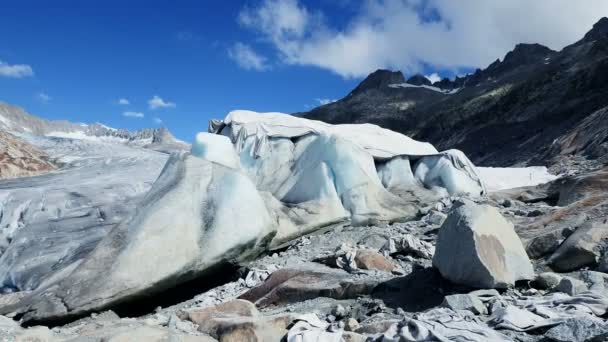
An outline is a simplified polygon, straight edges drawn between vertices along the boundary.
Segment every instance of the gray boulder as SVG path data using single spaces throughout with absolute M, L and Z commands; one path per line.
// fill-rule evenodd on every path
M 591 221 L 584 224 L 580 227 L 562 243 L 559 247 L 551 256 L 548 261 L 549 265 L 555 270 L 561 272 L 565 272 L 572 271 L 587 265 L 595 264 L 599 261 L 601 249 L 604 242 L 608 237 L 608 224 L 602 221 Z
M 514 284 L 516 280 L 531 279 L 535 276 L 532 265 L 519 238 L 514 231 L 513 225 L 500 214 L 497 209 L 487 205 L 478 205 L 470 201 L 463 201 L 454 207 L 439 232 L 435 254 L 433 258 L 433 266 L 439 270 L 443 277 L 455 283 L 481 288 L 504 288 Z
M 442 307 L 446 307 L 451 309 L 455 311 L 460 310 L 465 310 L 473 312 L 475 314 L 487 314 L 487 309 L 483 303 L 478 297 L 468 294 L 456 294 L 454 295 L 450 295 L 445 297 L 441 305 Z
M 583 281 L 570 277 L 566 276 L 561 279 L 559 283 L 553 290 L 557 292 L 562 292 L 572 296 L 574 296 L 589 290 L 587 286 Z

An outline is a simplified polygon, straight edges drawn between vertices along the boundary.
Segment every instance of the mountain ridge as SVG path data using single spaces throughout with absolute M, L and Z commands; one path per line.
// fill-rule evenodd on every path
M 570 146 L 562 151 L 552 144 L 573 132 L 589 132 L 577 126 L 593 114 L 608 107 L 608 86 L 602 76 L 608 74 L 608 18 L 603 18 L 580 40 L 559 51 L 554 51 L 539 44 L 517 44 L 502 60 L 498 59 L 484 69 L 478 69 L 472 74 L 451 80 L 444 79 L 429 86 L 406 83 L 404 87 L 382 86 L 394 79 L 406 79 L 400 71 L 376 70 L 346 97 L 333 103 L 297 115 L 330 123 L 357 123 L 370 122 L 405 134 L 417 140 L 428 141 L 442 149 L 453 148 L 461 149 L 477 164 L 495 166 L 542 164 L 552 165 L 571 155 L 596 158 L 599 150 L 608 150 L 608 145 L 603 143 L 589 152 L 584 145 Z M 376 87 L 363 87 L 373 76 Z M 600 121 L 595 124 L 608 130 L 608 123 Z M 597 138 L 603 141 L 601 132 Z M 377 79 L 383 74 L 386 79 Z

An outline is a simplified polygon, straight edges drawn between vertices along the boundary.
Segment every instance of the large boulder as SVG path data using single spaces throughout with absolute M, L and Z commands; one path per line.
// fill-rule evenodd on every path
M 0 309 L 4 313 L 13 312 L 24 313 L 24 321 L 42 321 L 80 315 L 108 307 L 143 296 L 148 296 L 201 276 L 218 266 L 228 262 L 238 262 L 251 257 L 264 250 L 276 231 L 276 217 L 267 209 L 264 199 L 246 175 L 239 171 L 186 154 L 171 156 L 158 179 L 133 216 L 116 226 L 72 272 L 62 280 L 34 292 L 17 303 Z
M 584 266 L 596 264 L 599 260 L 608 235 L 608 224 L 602 221 L 588 221 L 580 227 L 561 244 L 548 260 L 548 262 L 552 269 L 561 272 L 566 272 L 578 269 Z
M 463 201 L 454 206 L 447 219 L 440 228 L 433 263 L 434 267 L 438 269 L 444 278 L 456 283 L 478 288 L 505 288 L 519 280 L 534 278 L 533 267 L 520 240 L 514 230 L 513 225 L 502 216 L 497 209 L 487 205 L 478 205 L 470 201 Z

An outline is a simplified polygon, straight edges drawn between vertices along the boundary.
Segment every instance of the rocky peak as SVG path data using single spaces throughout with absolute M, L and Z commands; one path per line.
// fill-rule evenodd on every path
M 420 74 L 416 74 L 408 79 L 406 83 L 418 86 L 424 85 L 431 86 L 432 84 L 429 79 L 424 76 Z
M 608 38 L 608 17 L 603 17 L 596 23 L 590 31 L 586 34 L 582 40 L 582 42 L 587 42 L 599 40 L 606 39 Z
M 528 64 L 540 61 L 556 52 L 547 47 L 539 44 L 517 44 L 513 50 L 506 55 L 502 64 L 505 65 L 517 65 Z
M 372 89 L 380 89 L 385 88 L 392 84 L 396 84 L 405 83 L 405 79 L 403 75 L 400 71 L 394 71 L 379 69 L 372 73 L 366 78 L 353 90 L 351 94 L 361 93 L 361 92 Z

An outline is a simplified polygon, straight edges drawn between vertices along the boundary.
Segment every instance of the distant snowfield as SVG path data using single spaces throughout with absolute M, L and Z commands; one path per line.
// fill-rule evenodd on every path
M 560 177 L 550 173 L 546 167 L 538 166 L 536 167 L 514 168 L 476 167 L 489 192 L 515 188 L 529 186 L 533 186 L 547 183 Z
M 444 94 L 450 95 L 458 93 L 461 89 L 462 88 L 451 89 L 453 90 L 447 90 L 436 87 L 425 85 L 415 85 L 407 83 L 402 83 L 398 84 L 392 84 L 388 86 L 391 88 L 423 88 L 437 92 Z

